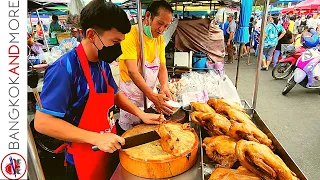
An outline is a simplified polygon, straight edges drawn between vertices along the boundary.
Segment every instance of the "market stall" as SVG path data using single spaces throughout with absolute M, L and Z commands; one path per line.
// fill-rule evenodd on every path
M 232 165 L 225 166 L 225 171 L 241 171 L 233 168 L 239 168 L 239 163 L 251 171 L 245 170 L 248 175 L 256 178 L 265 177 L 279 178 L 281 172 L 276 168 L 280 167 L 287 173 L 285 177 L 297 177 L 302 180 L 307 179 L 271 132 L 255 110 L 256 106 L 263 46 L 261 46 L 259 51 L 254 90 L 254 96 L 252 100 L 252 106 L 245 101 L 240 101 L 240 98 L 235 88 L 230 80 L 223 72 L 211 71 L 205 73 L 191 72 L 183 74 L 181 78 L 176 82 L 172 82 L 171 92 L 175 94 L 182 106 L 176 107 L 189 117 L 183 122 L 189 122 L 191 126 L 170 122 L 166 123 L 162 122 L 161 126 L 153 126 L 139 125 L 134 127 L 126 132 L 122 137 L 129 137 L 139 133 L 154 130 L 158 131 L 162 139 L 159 141 L 146 144 L 125 150 L 120 150 L 120 162 L 111 179 L 114 180 L 128 180 L 152 178 L 159 178 L 182 179 L 184 180 L 207 179 L 214 173 L 218 173 L 215 165 L 224 164 L 219 160 L 213 160 L 217 157 L 220 157 L 214 149 L 210 152 L 215 153 L 212 157 L 206 147 L 201 146 L 208 143 L 204 140 L 212 135 L 230 135 L 224 130 L 224 125 L 236 125 L 235 120 L 245 126 L 250 126 L 254 131 L 254 133 L 248 132 L 247 136 L 237 132 L 230 136 L 238 140 L 237 142 L 231 142 L 231 148 L 234 152 L 231 156 Z M 262 149 L 263 154 L 271 155 L 268 157 L 260 157 L 256 159 L 247 156 L 241 148 L 251 147 L 256 145 Z M 137 0 L 138 10 L 138 26 L 140 30 L 140 43 L 143 42 L 143 37 L 142 10 L 141 1 Z M 266 169 L 260 168 L 260 164 L 255 161 L 261 162 L 264 158 L 269 158 L 274 161 L 274 164 L 268 164 Z M 269 0 L 264 2 L 264 14 L 262 24 L 262 30 L 266 25 L 266 19 Z M 247 34 L 246 29 L 246 23 L 242 23 L 240 18 L 240 26 L 243 31 L 238 32 L 238 34 Z M 226 124 L 219 126 L 214 123 L 216 115 Z M 235 118 L 230 112 L 240 113 L 244 120 Z M 248 143 L 243 140 L 256 140 L 262 144 Z M 201 113 L 209 113 L 207 119 L 203 118 Z M 143 44 L 141 46 L 141 57 L 144 57 Z M 216 101 L 223 101 L 220 108 Z M 242 43 L 246 41 L 240 38 L 237 42 Z M 146 61 L 142 58 L 142 67 Z M 256 135 L 260 136 L 255 139 L 251 137 Z M 265 43 L 261 37 L 260 44 Z M 264 36 L 264 31 L 262 31 L 260 36 Z M 197 119 L 196 114 L 202 117 Z M 240 151 L 235 155 L 235 150 Z M 238 160 L 238 165 L 233 166 Z M 278 160 L 277 154 L 282 160 Z M 249 154 L 251 149 L 247 148 Z M 145 96 L 145 106 L 147 105 Z M 267 148 L 274 150 L 273 152 Z M 143 75 L 145 78 L 145 71 Z
M 163 139 L 158 142 L 154 142 L 142 145 L 138 149 L 132 148 L 129 150 L 120 150 L 120 162 L 111 179 L 116 180 L 158 178 L 183 179 L 207 179 L 211 176 L 221 177 L 221 174 L 236 174 L 241 175 L 236 177 L 245 177 L 249 176 L 256 179 L 265 178 L 293 179 L 297 178 L 306 180 L 305 176 L 271 132 L 255 110 L 256 106 L 263 45 L 259 50 L 254 89 L 254 95 L 252 101 L 252 106 L 245 101 L 238 103 L 240 99 L 233 85 L 230 85 L 228 76 L 212 71 L 205 73 L 190 72 L 182 75 L 181 79 L 174 83 L 172 92 L 175 92 L 184 109 L 189 116 L 188 121 L 195 132 L 199 142 L 198 147 L 196 152 L 192 151 L 194 147 L 189 147 L 189 151 L 183 151 L 175 156 L 175 147 L 182 147 L 178 144 L 188 141 L 180 138 L 179 134 L 184 133 L 185 129 L 173 128 L 169 139 L 172 139 L 175 135 L 179 137 L 179 143 L 172 146 L 168 151 L 162 143 Z M 217 155 L 220 150 L 207 150 L 215 145 L 209 145 L 207 140 L 213 135 L 226 135 L 223 138 L 231 139 L 228 135 L 237 140 L 227 140 L 234 144 L 226 147 L 233 148 L 233 154 L 224 159 L 221 155 Z M 139 125 L 127 131 L 122 137 L 131 136 L 141 132 L 141 128 L 145 129 L 144 125 Z M 265 29 L 269 1 L 265 1 L 261 29 Z M 143 42 L 141 12 L 141 1 L 138 1 L 139 22 L 140 34 L 140 42 Z M 149 130 L 153 129 L 158 130 L 160 134 L 164 126 L 170 129 L 173 123 L 169 122 L 156 127 L 149 126 Z M 162 151 L 169 152 L 168 158 L 155 158 L 164 152 Z M 188 163 L 181 163 L 178 167 L 175 162 L 183 157 Z M 259 162 L 264 160 L 264 158 L 268 158 L 274 163 L 260 164 Z M 219 123 L 223 122 L 228 125 L 220 125 L 216 124 L 216 118 L 221 119 Z M 232 136 L 231 129 L 224 129 L 226 126 L 233 129 L 234 133 Z M 264 44 L 264 39 L 260 38 L 260 44 Z M 259 151 L 263 153 L 247 155 Z M 217 169 L 217 164 L 219 168 L 223 165 L 224 169 Z M 202 147 L 202 143 L 207 144 L 205 148 Z M 215 146 L 221 146 L 218 141 Z M 139 163 L 139 168 L 133 167 Z M 153 152 L 152 157 L 147 153 Z M 226 171 L 227 173 L 219 172 L 217 171 Z M 144 52 L 140 52 L 142 57 Z M 238 160 L 242 166 L 240 168 Z M 157 163 L 158 168 L 154 168 Z M 265 33 L 262 31 L 261 36 Z M 224 164 L 225 160 L 228 164 Z M 234 164 L 238 161 L 238 165 Z

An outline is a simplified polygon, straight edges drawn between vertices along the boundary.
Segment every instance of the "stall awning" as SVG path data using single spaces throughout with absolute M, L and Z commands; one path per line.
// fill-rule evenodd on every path
M 308 0 L 304 1 L 300 3 L 297 4 L 297 6 L 296 4 L 294 8 L 296 9 L 303 10 L 318 10 L 318 8 L 320 5 L 320 1 L 318 0 Z

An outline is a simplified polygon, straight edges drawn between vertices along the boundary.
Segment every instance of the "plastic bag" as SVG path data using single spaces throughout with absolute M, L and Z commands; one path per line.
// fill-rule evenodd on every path
M 227 75 L 222 75 L 219 81 L 219 89 L 221 97 L 229 101 L 236 102 L 240 104 L 241 104 L 241 101 L 236 89 L 234 85 L 230 79 L 229 79 Z
M 77 47 L 78 43 L 76 38 L 72 37 L 74 38 L 69 38 L 63 39 L 60 43 L 59 47 L 62 52 L 65 53 L 71 50 L 76 47 Z
M 85 3 L 81 0 L 70 0 L 70 2 L 68 4 L 68 9 L 72 16 L 73 15 L 80 15 L 81 10 L 82 10 L 85 5 Z

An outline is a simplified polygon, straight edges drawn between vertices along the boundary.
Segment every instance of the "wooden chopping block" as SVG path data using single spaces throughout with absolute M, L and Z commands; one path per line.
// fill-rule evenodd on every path
M 182 124 L 170 122 L 165 125 L 170 128 L 170 129 L 179 139 L 181 151 L 182 152 L 180 156 L 175 156 L 163 151 L 160 145 L 159 140 L 155 141 L 131 148 L 119 151 L 120 162 L 123 168 L 132 174 L 140 177 L 147 178 L 167 178 L 175 176 L 180 174 L 186 171 L 192 167 L 196 163 L 197 159 L 197 155 L 199 139 L 195 131 L 185 130 L 182 129 Z M 142 124 L 134 127 L 125 132 L 121 137 L 127 137 L 138 134 L 154 130 L 158 131 L 159 125 L 150 125 Z

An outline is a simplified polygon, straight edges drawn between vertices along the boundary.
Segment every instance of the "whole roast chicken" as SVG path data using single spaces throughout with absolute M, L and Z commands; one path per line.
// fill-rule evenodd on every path
M 215 169 L 213 173 L 211 175 L 209 179 L 210 180 L 260 180 L 259 176 L 256 175 L 248 170 L 242 166 L 241 166 L 237 169 L 219 168 Z
M 295 173 L 290 170 L 279 156 L 275 155 L 270 149 L 270 148 L 265 145 L 253 141 L 239 140 L 236 145 L 236 155 L 242 166 L 243 166 L 260 177 L 265 180 L 298 180 Z
M 267 146 L 271 149 L 273 149 L 272 142 L 268 137 L 268 136 L 255 126 L 251 125 L 252 124 L 240 123 L 233 123 L 230 128 L 229 133 L 230 136 L 237 140 L 243 139 L 256 142 L 263 144 Z
M 235 154 L 235 149 L 236 143 L 237 141 L 228 136 L 221 135 L 221 136 L 208 137 L 203 140 L 203 145 L 209 158 L 220 164 L 222 167 L 231 168 L 237 160 L 237 158 Z
M 245 112 L 243 108 L 242 109 L 241 105 L 235 102 L 231 102 L 227 100 L 223 99 L 220 99 L 210 98 L 207 103 L 207 104 L 215 109 L 217 113 L 224 113 L 226 112 L 226 108 L 231 107 L 229 108 L 234 109 L 240 111 Z
M 196 112 L 191 113 L 191 120 L 196 123 L 202 126 L 207 131 L 210 136 L 221 135 L 228 135 L 230 126 L 231 126 L 231 122 L 225 117 L 219 114 L 215 113 L 206 113 L 200 112 L 194 111 Z

